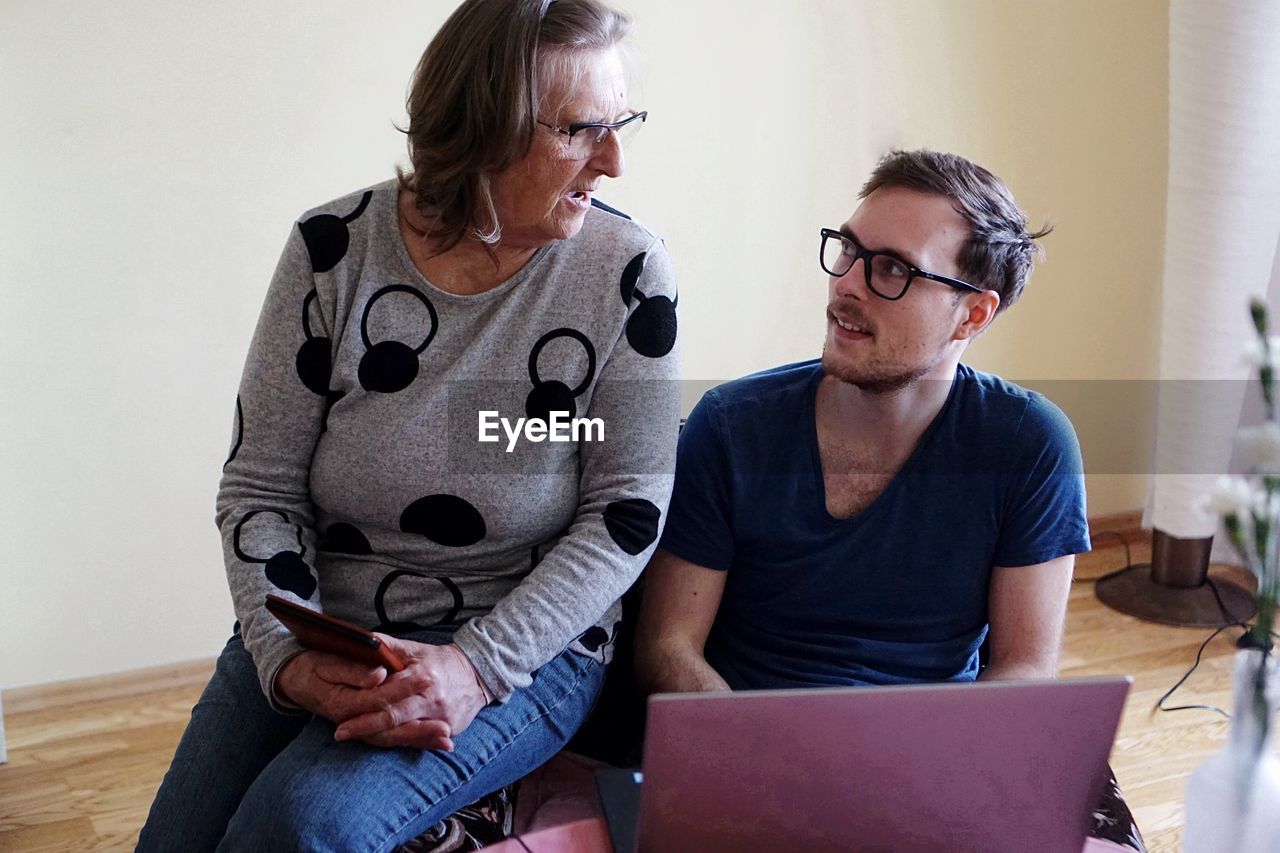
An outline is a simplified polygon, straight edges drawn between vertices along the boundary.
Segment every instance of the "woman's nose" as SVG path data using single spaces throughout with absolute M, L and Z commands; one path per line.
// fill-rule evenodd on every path
M 609 177 L 616 178 L 621 176 L 625 169 L 625 161 L 620 140 L 615 131 L 608 131 L 605 137 L 594 151 L 590 163 L 595 170 Z

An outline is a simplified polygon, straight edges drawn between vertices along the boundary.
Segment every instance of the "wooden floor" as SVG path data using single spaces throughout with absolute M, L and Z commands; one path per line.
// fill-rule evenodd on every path
M 170 667 L 136 676 L 9 692 L 3 697 L 10 763 L 0 767 L 0 851 L 130 850 L 211 664 Z M 1210 711 L 1152 712 L 1157 698 L 1187 670 L 1209 629 L 1181 629 L 1143 623 L 1104 608 L 1093 596 L 1092 584 L 1084 581 L 1073 588 L 1063 660 L 1063 675 L 1130 674 L 1136 679 L 1113 753 L 1112 764 L 1152 852 L 1179 849 L 1182 793 L 1188 771 L 1223 743 L 1229 723 Z M 1174 704 L 1205 703 L 1229 707 L 1233 632 L 1225 632 L 1207 648 L 1202 666 L 1174 698 Z M 1100 538 L 1097 551 L 1081 559 L 1076 575 L 1086 579 L 1124 565 L 1124 551 Z M 1135 561 L 1149 558 L 1141 543 L 1134 550 Z

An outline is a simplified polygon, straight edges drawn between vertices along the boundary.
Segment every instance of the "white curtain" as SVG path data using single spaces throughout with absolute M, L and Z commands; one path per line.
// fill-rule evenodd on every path
M 1179 539 L 1213 536 L 1218 520 L 1200 509 L 1199 502 L 1218 474 L 1227 470 L 1243 398 L 1244 382 L 1249 374 L 1241 359 L 1244 344 L 1253 334 L 1246 310 L 1250 296 L 1267 296 L 1280 235 L 1280 0 L 1172 0 L 1170 8 L 1170 146 L 1156 450 L 1147 523 Z

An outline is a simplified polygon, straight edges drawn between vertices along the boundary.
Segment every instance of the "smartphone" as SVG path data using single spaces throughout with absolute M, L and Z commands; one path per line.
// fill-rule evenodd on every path
M 404 670 L 404 663 L 372 633 L 356 625 L 295 603 L 275 595 L 267 594 L 265 606 L 267 610 L 289 629 L 306 648 L 324 652 L 371 665 L 386 667 L 390 673 Z

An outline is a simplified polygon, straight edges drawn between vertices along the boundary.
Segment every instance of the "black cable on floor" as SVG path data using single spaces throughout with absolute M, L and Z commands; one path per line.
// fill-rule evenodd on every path
M 1231 613 L 1224 601 L 1216 584 L 1212 578 L 1206 578 L 1225 620 L 1204 641 L 1198 649 L 1194 663 L 1178 681 L 1156 701 L 1155 709 L 1162 712 L 1186 710 L 1206 710 L 1215 712 L 1230 720 L 1231 715 L 1220 707 L 1204 704 L 1191 704 L 1166 707 L 1165 702 L 1187 681 L 1199 666 L 1205 649 L 1211 641 L 1228 628 L 1237 627 L 1244 629 L 1240 640 L 1251 630 L 1251 626 Z M 1119 531 L 1101 531 L 1091 536 L 1091 545 L 1100 538 L 1109 536 L 1118 539 L 1125 550 L 1125 565 L 1121 568 L 1087 577 L 1073 577 L 1072 583 L 1091 583 L 1132 568 L 1132 554 L 1127 536 Z
M 1234 616 L 1226 606 L 1215 583 L 1212 578 L 1205 578 L 1213 592 L 1222 613 L 1226 620 L 1203 642 L 1197 652 L 1195 661 L 1191 667 L 1157 702 L 1155 706 L 1156 710 L 1164 712 L 1184 710 L 1207 710 L 1217 712 L 1227 719 L 1231 719 L 1231 714 L 1216 706 L 1201 704 L 1192 704 L 1166 707 L 1164 703 L 1181 685 L 1187 681 L 1200 664 L 1203 652 L 1207 645 L 1223 631 L 1229 628 L 1236 627 L 1242 628 L 1244 632 L 1237 641 L 1247 635 L 1251 629 L 1250 625 Z

